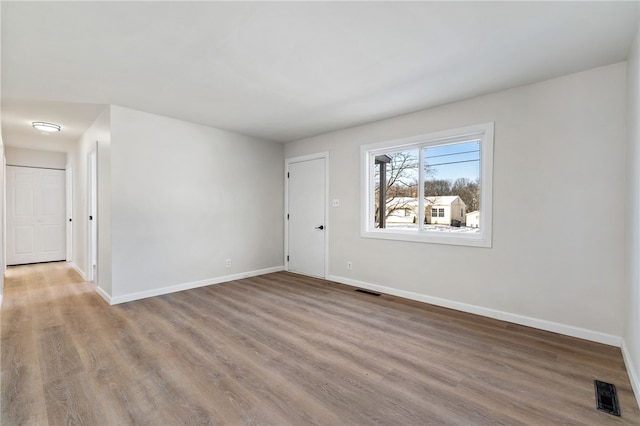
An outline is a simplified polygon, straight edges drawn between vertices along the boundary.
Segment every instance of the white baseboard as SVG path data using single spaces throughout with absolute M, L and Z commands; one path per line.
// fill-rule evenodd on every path
M 2 304 L 2 294 L 0 294 L 0 307 Z
M 113 305 L 146 298 L 182 291 L 195 288 L 227 282 L 276 272 L 284 270 L 284 266 L 275 267 L 252 271 L 191 282 L 184 283 L 160 288 L 113 297 L 100 293 L 100 288 L 96 291 L 111 305 Z
M 634 368 L 634 363 L 626 345 L 626 343 L 623 339 L 621 347 L 623 358 L 627 371 L 629 378 L 638 406 L 640 406 L 640 378 L 638 375 L 638 371 Z
M 81 277 L 84 281 L 87 281 L 87 276 L 85 272 L 73 262 L 71 261 L 67 261 L 67 262 Z
M 553 332 L 595 342 L 617 347 L 621 346 L 622 341 L 621 337 L 578 327 L 520 315 L 469 304 L 420 294 L 355 280 L 343 277 L 330 275 L 326 279 L 354 287 L 358 287 L 426 303 L 492 318 L 530 327 Z
M 111 296 L 107 293 L 101 288 L 96 286 L 96 291 L 100 297 L 102 297 L 109 305 L 113 305 Z

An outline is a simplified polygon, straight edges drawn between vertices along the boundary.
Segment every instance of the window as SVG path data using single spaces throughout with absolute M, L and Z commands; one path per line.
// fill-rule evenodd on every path
M 361 233 L 363 237 L 487 247 L 491 247 L 492 191 L 493 122 L 474 126 L 362 146 L 362 206 Z M 411 213 L 412 221 L 392 214 L 401 209 Z

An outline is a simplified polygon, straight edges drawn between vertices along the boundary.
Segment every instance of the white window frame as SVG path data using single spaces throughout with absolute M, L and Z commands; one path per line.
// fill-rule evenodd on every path
M 429 243 L 484 247 L 492 247 L 492 212 L 494 123 L 490 122 L 471 126 L 370 144 L 361 146 L 361 237 Z M 471 139 L 480 139 L 480 232 L 476 234 L 452 232 L 448 233 L 426 230 L 419 226 L 416 230 L 382 229 L 376 228 L 373 222 L 375 183 L 375 157 L 382 154 L 413 149 L 419 149 L 421 165 L 423 158 L 423 149 L 430 146 L 458 143 Z M 418 200 L 424 200 L 424 184 L 419 184 Z M 419 217 L 418 224 L 424 223 L 424 208 L 418 208 Z M 423 182 L 423 171 L 420 165 L 419 170 L 419 182 Z

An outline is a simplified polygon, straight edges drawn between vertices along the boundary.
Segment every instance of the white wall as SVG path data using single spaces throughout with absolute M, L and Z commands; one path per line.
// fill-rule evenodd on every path
M 111 171 L 111 232 L 112 280 L 111 302 L 115 303 L 215 282 L 231 277 L 282 269 L 283 249 L 283 145 L 212 128 L 120 107 L 112 106 L 111 111 L 110 167 Z M 225 268 L 225 259 L 232 259 L 232 268 Z
M 111 178 L 113 171 L 111 167 L 111 145 L 112 135 L 111 131 L 112 115 L 112 106 L 98 118 L 97 123 L 101 132 L 95 142 L 97 170 L 97 260 L 96 284 L 102 297 L 113 294 L 112 274 L 113 272 L 112 265 L 111 208 Z M 90 150 L 87 150 L 87 163 Z M 89 185 L 88 176 L 85 182 Z M 88 225 L 85 229 L 88 233 Z
M 626 312 L 623 351 L 625 361 L 638 403 L 640 404 L 640 271 L 640 226 L 639 222 L 640 214 L 640 72 L 640 31 L 639 31 L 630 50 L 627 66 L 628 120 L 627 169 L 627 203 L 625 211 L 627 212 L 626 225 L 626 280 L 628 287 L 628 292 L 626 296 Z
M 4 194 L 5 192 L 4 188 L 5 166 L 4 146 L 1 131 L 0 132 L 0 162 L 1 166 L 0 173 L 0 273 L 0 305 L 1 307 L 3 294 L 4 280 L 4 272 L 6 267 L 5 254 L 5 242 L 6 228 L 4 220 L 5 214 L 5 198 Z M 0 2 L 0 32 L 1 34 L 2 10 L 2 5 Z M 1 107 L 0 109 L 0 123 L 1 121 Z M 1 80 L 1 70 L 0 72 L 0 82 Z M 0 59 L 1 57 L 1 51 L 0 53 Z M 0 97 L 1 99 L 1 92 Z
M 67 153 L 63 152 L 44 151 L 38 150 L 19 148 L 11 146 L 5 146 L 5 154 L 7 165 L 16 166 L 24 166 L 44 168 L 62 169 L 66 169 L 67 165 Z
M 329 250 L 330 278 L 347 283 L 375 288 L 397 294 L 612 344 L 621 344 L 625 290 L 624 279 L 624 219 L 621 212 L 625 202 L 625 182 L 624 161 L 626 130 L 626 64 L 621 63 L 344 130 L 290 143 L 285 146 L 285 158 L 330 150 L 330 199 L 340 198 L 340 207 L 330 209 Z M 493 233 L 493 249 L 369 239 L 359 237 L 360 197 L 359 145 L 481 123 L 495 121 Z M 619 210 L 593 209 L 604 198 L 608 204 L 621 206 Z M 346 271 L 345 261 L 352 261 L 353 271 Z

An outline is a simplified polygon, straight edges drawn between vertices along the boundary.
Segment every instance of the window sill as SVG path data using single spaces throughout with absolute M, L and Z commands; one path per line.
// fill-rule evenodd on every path
M 408 231 L 380 229 L 374 230 L 366 230 L 361 232 L 361 237 L 366 238 L 380 239 L 401 241 L 425 243 L 453 245 L 488 248 L 492 248 L 492 242 L 490 238 L 481 234 L 472 235 L 459 233 L 436 232 L 424 231 L 419 232 L 415 231 Z

